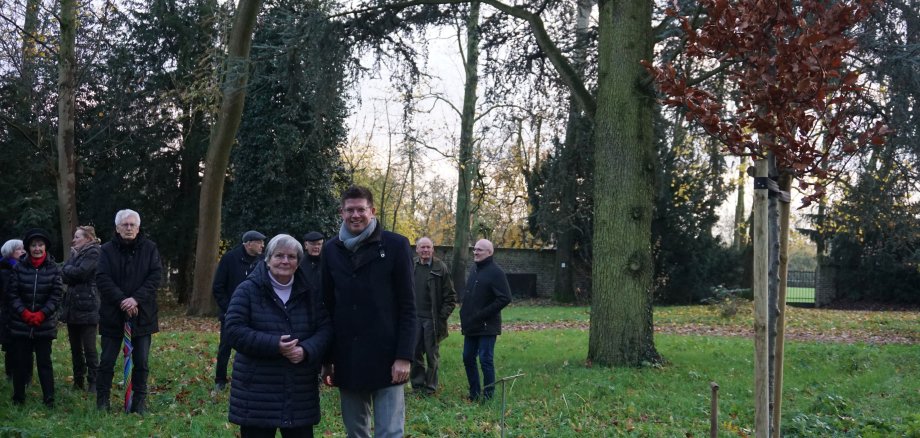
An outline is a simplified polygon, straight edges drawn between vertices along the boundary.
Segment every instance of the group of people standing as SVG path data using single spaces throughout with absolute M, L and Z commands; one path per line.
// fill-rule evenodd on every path
M 311 437 L 320 417 L 318 374 L 325 384 L 339 388 L 342 420 L 348 437 L 400 437 L 404 435 L 406 382 L 421 395 L 432 395 L 438 388 L 439 344 L 447 335 L 447 320 L 457 304 L 456 295 L 447 266 L 433 255 L 433 243 L 426 237 L 418 239 L 414 257 L 407 238 L 382 229 L 377 220 L 372 193 L 366 187 L 353 186 L 342 193 L 340 208 L 342 221 L 338 234 L 324 243 L 324 236 L 316 231 L 306 234 L 302 245 L 291 235 L 280 234 L 270 239 L 261 258 L 258 254 L 265 236 L 255 230 L 244 233 L 241 245 L 223 256 L 215 276 L 213 293 L 221 309 L 221 337 L 214 389 L 223 390 L 227 385 L 227 347 L 237 350 L 230 385 L 229 421 L 239 425 L 243 437 L 273 437 L 279 429 L 284 437 Z M 469 400 L 490 399 L 495 379 L 492 351 L 501 329 L 500 311 L 511 301 L 510 290 L 502 270 L 492 262 L 492 243 L 481 239 L 474 250 L 475 267 L 471 272 L 461 312 L 461 328 L 465 337 L 463 359 L 469 383 Z M 481 384 L 477 360 L 484 376 Z
M 55 389 L 51 356 L 52 341 L 56 339 L 59 321 L 66 324 L 71 350 L 74 388 L 96 394 L 97 408 L 107 410 L 116 359 L 121 348 L 126 323 L 131 325 L 134 363 L 132 379 L 134 394 L 128 411 L 144 414 L 146 407 L 148 359 L 151 335 L 158 330 L 156 292 L 160 282 L 161 267 L 156 245 L 140 233 L 140 215 L 132 210 L 120 210 L 115 217 L 115 238 L 101 246 L 93 226 L 78 226 L 74 232 L 68 260 L 60 267 L 50 254 L 52 240 L 46 230 L 30 229 L 21 240 L 8 240 L 0 250 L 3 257 L 0 261 L 0 324 L 7 376 L 13 383 L 13 403 L 22 405 L 25 401 L 25 388 L 32 378 L 33 358 L 36 366 L 44 405 L 54 407 Z M 96 346 L 97 329 L 101 337 L 101 361 Z
M 448 267 L 434 255 L 433 241 L 425 236 L 417 240 L 414 256 L 406 237 L 383 229 L 377 221 L 372 192 L 365 187 L 351 186 L 341 196 L 339 233 L 327 241 L 318 231 L 306 234 L 302 243 L 288 234 L 276 235 L 265 244 L 266 236 L 256 230 L 243 233 L 241 245 L 227 252 L 219 263 L 212 290 L 220 311 L 221 332 L 215 374 L 215 391 L 230 387 L 229 421 L 240 426 L 242 437 L 274 436 L 279 428 L 283 437 L 311 437 L 320 417 L 319 382 L 339 388 L 343 423 L 349 437 L 399 437 L 404 435 L 406 383 L 424 397 L 438 391 L 439 345 L 448 334 L 447 321 L 458 303 Z M 47 232 L 35 229 L 3 245 L 0 263 L 0 336 L 6 356 L 6 374 L 13 382 L 13 402 L 22 405 L 35 358 L 45 406 L 54 406 L 54 385 L 51 349 L 59 321 L 66 322 L 72 355 L 74 388 L 95 393 L 97 409 L 108 410 L 115 363 L 127 335 L 133 349 L 132 395 L 126 410 L 142 414 L 146 412 L 148 361 L 152 335 L 158 331 L 157 289 L 163 272 L 156 245 L 140 232 L 140 215 L 132 210 L 120 210 L 115 217 L 115 234 L 112 240 L 101 245 L 92 226 L 80 226 L 75 230 L 68 260 L 60 267 L 49 254 L 52 242 Z M 491 398 L 495 379 L 493 353 L 497 335 L 501 333 L 500 311 L 512 300 L 504 272 L 492 261 L 493 245 L 485 239 L 477 241 L 473 251 L 475 267 L 471 270 L 460 311 L 461 329 L 464 336 L 463 358 L 471 401 Z M 236 351 L 231 380 L 226 376 L 231 350 Z M 101 357 L 96 350 L 97 327 L 101 340 Z

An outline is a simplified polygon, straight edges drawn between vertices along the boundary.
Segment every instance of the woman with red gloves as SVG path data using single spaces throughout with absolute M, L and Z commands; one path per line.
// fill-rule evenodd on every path
M 63 293 L 63 285 L 61 271 L 48 252 L 52 243 L 47 233 L 40 229 L 32 229 L 25 234 L 23 241 L 27 253 L 15 266 L 9 279 L 8 290 L 10 317 L 9 328 L 14 353 L 16 357 L 13 376 L 13 404 L 23 404 L 25 400 L 26 377 L 32 364 L 32 352 L 34 351 L 43 398 L 43 403 L 49 407 L 54 407 L 54 390 L 53 371 L 51 359 L 51 345 L 57 334 L 57 315 Z

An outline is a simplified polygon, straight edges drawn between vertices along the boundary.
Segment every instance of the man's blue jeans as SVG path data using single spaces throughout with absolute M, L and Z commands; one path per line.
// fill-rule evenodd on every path
M 476 400 L 482 397 L 486 399 L 490 399 L 494 392 L 495 373 L 493 360 L 494 354 L 494 348 L 497 338 L 494 334 L 490 336 L 464 336 L 463 360 L 469 385 L 469 399 Z M 482 388 L 480 385 L 480 378 L 476 363 L 477 357 L 482 371 Z

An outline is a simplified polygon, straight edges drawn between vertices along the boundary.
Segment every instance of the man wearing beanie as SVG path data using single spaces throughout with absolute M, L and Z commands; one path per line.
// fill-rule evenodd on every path
M 223 391 L 228 383 L 227 376 L 227 371 L 231 350 L 230 342 L 226 339 L 224 327 L 225 317 L 230 300 L 237 286 L 245 280 L 258 263 L 264 248 L 265 235 L 255 230 L 249 230 L 242 235 L 241 244 L 224 254 L 218 265 L 212 285 L 212 291 L 219 308 L 219 313 L 218 317 L 221 325 L 215 377 L 215 391 Z

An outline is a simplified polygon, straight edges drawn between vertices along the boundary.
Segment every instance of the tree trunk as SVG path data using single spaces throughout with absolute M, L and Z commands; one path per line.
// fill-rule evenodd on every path
M 58 172 L 57 179 L 57 190 L 61 236 L 63 242 L 67 242 L 77 225 L 74 148 L 75 88 L 75 67 L 76 12 L 77 6 L 75 0 L 61 0 L 60 27 L 61 37 L 58 55 L 59 69 L 59 80 L 57 151 Z M 69 259 L 69 251 L 63 250 L 63 260 Z
M 733 248 L 738 251 L 742 249 L 746 243 L 745 238 L 747 234 L 746 229 L 745 204 L 745 184 L 747 176 L 747 161 L 742 157 L 739 163 L 739 171 L 737 183 L 738 194 L 736 204 L 733 228 Z
M 461 128 L 459 150 L 457 198 L 457 206 L 455 214 L 455 234 L 450 267 L 456 289 L 462 301 L 465 288 L 465 276 L 469 259 L 471 199 L 471 189 L 475 166 L 473 159 L 473 133 L 478 82 L 479 34 L 479 18 L 480 2 L 471 1 L 467 27 L 467 54 L 465 62 L 465 74 L 466 78 L 463 107 L 461 117 Z
M 580 146 L 586 143 L 581 138 L 585 135 L 583 120 L 584 116 L 573 92 L 569 99 L 569 112 L 564 143 L 560 155 L 560 165 L 565 171 L 566 176 L 562 181 L 559 215 L 562 219 L 560 228 L 557 232 L 555 257 L 554 294 L 556 301 L 565 303 L 574 302 L 576 297 L 573 281 L 573 256 L 577 230 L 573 223 L 576 209 L 577 175 L 577 159 L 581 153 Z M 590 14 L 595 0 L 579 0 L 575 31 L 576 37 L 576 51 L 572 60 L 576 73 L 583 79 L 587 50 Z
M 226 174 L 231 150 L 236 138 L 244 107 L 249 67 L 249 57 L 254 26 L 261 6 L 261 0 L 240 0 L 229 37 L 225 76 L 223 80 L 221 105 L 216 124 L 213 130 L 205 161 L 204 175 L 200 194 L 194 284 L 187 310 L 188 315 L 212 315 L 217 312 L 211 291 L 211 284 L 218 260 L 218 254 L 221 226 L 221 204 Z
M 656 161 L 653 139 L 652 120 L 653 98 L 642 84 L 648 79 L 639 61 L 652 58 L 651 1 L 628 1 L 616 2 L 608 0 L 600 2 L 599 21 L 599 65 L 598 92 L 595 131 L 595 210 L 593 286 L 588 361 L 602 365 L 638 366 L 645 362 L 656 362 L 660 360 L 653 341 L 651 289 L 654 268 L 650 241 Z

